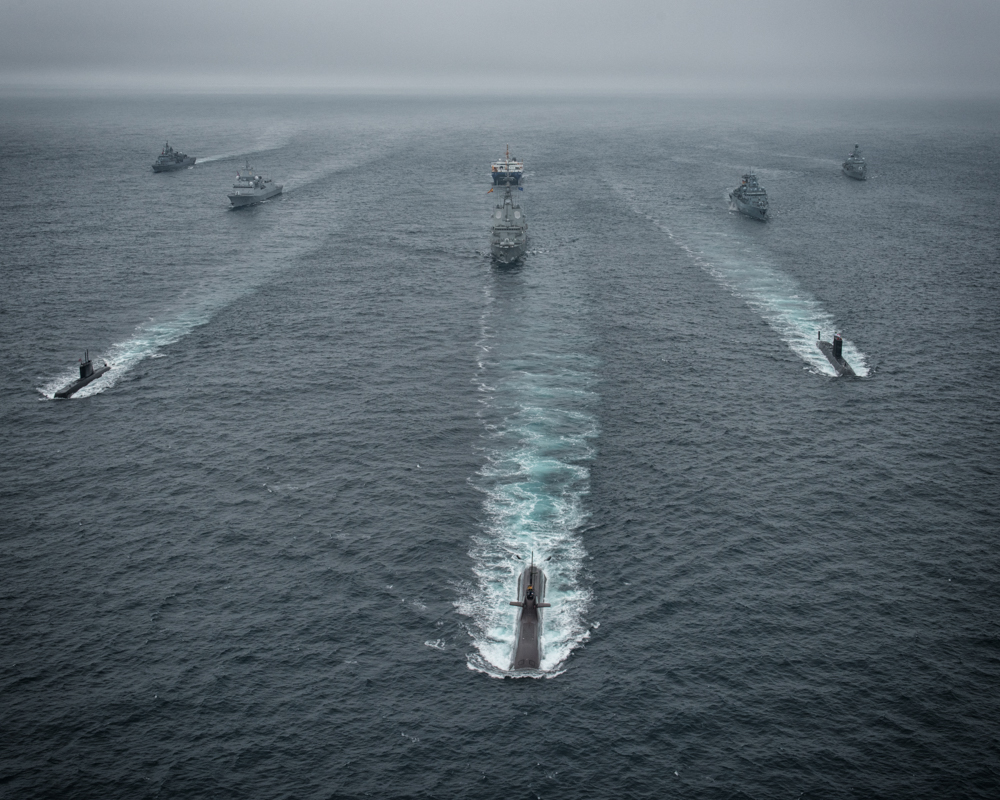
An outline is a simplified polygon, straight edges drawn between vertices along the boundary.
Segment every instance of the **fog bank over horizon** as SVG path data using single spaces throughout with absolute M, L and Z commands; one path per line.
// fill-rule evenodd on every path
M 494 4 L 436 0 L 421 4 L 398 0 L 322 3 L 315 0 L 216 2 L 126 0 L 0 0 L 0 87 L 44 90 L 227 91 L 359 91 L 539 93 L 545 91 L 727 93 L 775 94 L 816 92 L 866 96 L 893 94 L 1000 95 L 1000 1 L 960 0 L 952 4 L 928 0 L 838 0 L 820 7 L 789 0 L 759 0 L 752 4 L 723 0 L 706 0 L 697 4 L 629 0 L 613 5 L 589 0 Z

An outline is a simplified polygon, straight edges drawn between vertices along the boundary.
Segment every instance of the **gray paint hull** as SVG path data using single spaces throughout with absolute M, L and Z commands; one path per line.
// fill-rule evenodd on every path
M 78 380 L 61 390 L 55 393 L 54 397 L 58 399 L 68 399 L 78 391 L 108 372 L 112 368 L 109 366 L 104 366 L 94 371 L 88 376 Z
M 189 157 L 180 162 L 169 164 L 153 164 L 152 168 L 155 173 L 178 170 L 186 168 L 194 165 L 196 161 L 196 157 Z
M 738 211 L 752 218 L 762 221 L 766 221 L 768 212 L 767 209 L 760 209 L 743 201 L 732 192 L 729 196 Z
M 262 202 L 282 193 L 283 185 L 278 185 L 272 189 L 255 194 L 230 194 L 229 199 L 234 207 L 241 207 Z
M 498 263 L 506 265 L 514 262 L 524 255 L 527 245 L 526 236 L 524 241 L 510 245 L 501 244 L 496 242 L 491 243 L 491 252 L 493 257 Z
M 842 170 L 843 174 L 850 178 L 861 181 L 865 181 L 867 178 L 865 169 L 859 170 L 851 169 L 843 165 Z

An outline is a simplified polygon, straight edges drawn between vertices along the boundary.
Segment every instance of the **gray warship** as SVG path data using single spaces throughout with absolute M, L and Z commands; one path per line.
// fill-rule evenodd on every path
M 759 184 L 752 171 L 743 175 L 741 184 L 728 195 L 738 211 L 755 219 L 766 221 L 768 214 L 768 200 L 766 192 Z
M 515 643 L 512 658 L 511 671 L 539 670 L 542 657 L 541 640 L 541 609 L 549 607 L 549 603 L 542 602 L 545 594 L 546 578 L 540 567 L 534 564 L 532 559 L 531 565 L 522 572 L 518 582 L 518 600 L 509 603 L 522 609 L 517 618 Z
M 493 225 L 491 235 L 491 254 L 498 263 L 505 265 L 513 263 L 526 252 L 528 224 L 523 210 L 513 197 L 513 187 L 506 185 L 503 200 L 495 206 L 493 213 Z
M 851 178 L 862 181 L 866 180 L 867 176 L 867 165 L 865 160 L 861 155 L 859 151 L 859 146 L 856 142 L 854 146 L 854 151 L 848 156 L 846 161 L 842 165 L 842 170 L 845 175 Z
M 273 183 L 272 179 L 256 175 L 247 159 L 245 169 L 237 172 L 237 180 L 233 187 L 234 191 L 228 197 L 234 207 L 240 207 L 262 202 L 281 193 L 284 186 Z
M 182 169 L 194 165 L 196 161 L 196 157 L 190 157 L 172 148 L 167 142 L 157 159 L 152 166 L 154 173 Z

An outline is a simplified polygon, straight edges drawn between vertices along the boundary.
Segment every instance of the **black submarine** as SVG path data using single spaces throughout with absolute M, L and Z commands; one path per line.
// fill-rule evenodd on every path
M 822 340 L 818 330 L 817 345 L 837 371 L 838 376 L 857 376 L 852 368 L 842 355 L 843 341 L 839 333 L 834 335 L 832 344 Z
M 542 656 L 541 647 L 541 616 L 540 609 L 550 607 L 549 603 L 542 602 L 545 594 L 546 576 L 539 566 L 534 565 L 532 555 L 532 562 L 522 573 L 518 582 L 518 601 L 510 601 L 510 605 L 520 607 L 516 627 L 516 636 L 511 667 L 511 671 L 539 670 Z
M 54 397 L 58 399 L 68 399 L 75 393 L 110 370 L 111 366 L 105 362 L 103 366 L 95 370 L 89 357 L 89 351 L 85 351 L 85 356 L 80 365 L 80 378 L 65 388 L 55 393 Z

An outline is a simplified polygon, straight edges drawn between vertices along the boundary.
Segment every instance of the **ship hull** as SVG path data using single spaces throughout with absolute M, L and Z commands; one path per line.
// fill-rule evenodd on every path
M 180 162 L 172 164 L 153 164 L 152 167 L 154 173 L 173 171 L 183 169 L 194 165 L 196 161 L 196 157 L 189 157 Z
M 511 244 L 495 242 L 491 243 L 491 253 L 494 260 L 500 264 L 505 265 L 512 264 L 525 254 L 527 246 L 526 238 L 522 241 Z
M 541 635 L 542 631 L 542 611 L 546 585 L 546 576 L 538 566 L 532 565 L 524 570 L 518 581 L 518 599 L 521 607 L 516 624 L 516 635 L 511 664 L 510 671 L 537 670 L 541 669 L 542 651 Z M 533 587 L 536 597 L 535 602 L 529 602 L 526 595 L 529 586 Z
M 54 397 L 58 399 L 68 399 L 78 391 L 96 380 L 110 370 L 111 366 L 105 366 L 96 370 L 85 378 L 79 379 L 62 390 L 55 393 Z
M 738 211 L 743 214 L 757 220 L 764 221 L 768 218 L 768 209 L 762 209 L 747 203 L 734 194 L 728 195 Z
M 283 186 L 279 186 L 257 194 L 231 194 L 228 196 L 234 208 L 257 204 L 278 195 L 282 193 Z
M 865 181 L 867 179 L 866 170 L 859 170 L 851 169 L 845 166 L 842 169 L 843 174 L 850 178 L 861 181 Z

